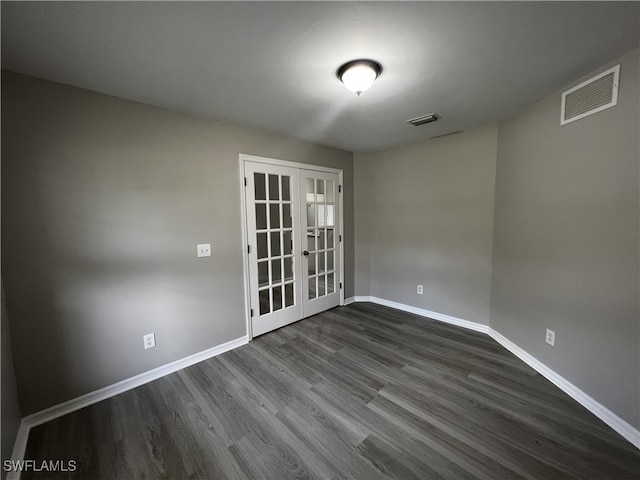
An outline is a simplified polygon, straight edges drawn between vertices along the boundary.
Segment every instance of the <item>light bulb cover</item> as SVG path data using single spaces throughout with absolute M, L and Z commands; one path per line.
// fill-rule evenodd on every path
M 343 83 L 347 89 L 359 95 L 370 88 L 382 71 L 382 66 L 377 61 L 366 59 L 358 59 L 343 64 L 337 71 L 337 76 Z

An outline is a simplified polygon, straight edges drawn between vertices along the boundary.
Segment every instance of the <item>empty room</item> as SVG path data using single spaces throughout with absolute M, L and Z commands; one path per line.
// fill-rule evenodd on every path
M 1 72 L 2 479 L 419 479 L 640 480 L 640 2 L 60 2 L 2 1 L 1 6 Z

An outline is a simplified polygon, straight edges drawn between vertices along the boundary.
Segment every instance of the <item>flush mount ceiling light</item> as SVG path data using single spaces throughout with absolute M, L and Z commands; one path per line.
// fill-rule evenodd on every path
M 344 84 L 347 89 L 359 95 L 370 88 L 373 84 L 375 80 L 380 74 L 382 70 L 382 66 L 376 61 L 364 59 L 350 61 L 346 63 L 339 68 L 337 72 L 337 76 Z

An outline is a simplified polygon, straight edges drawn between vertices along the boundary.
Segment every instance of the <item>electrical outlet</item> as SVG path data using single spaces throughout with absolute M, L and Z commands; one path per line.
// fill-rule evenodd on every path
M 210 257 L 211 255 L 211 244 L 200 244 L 198 245 L 197 246 L 197 256 L 200 257 Z
M 417 294 L 418 294 L 422 295 L 423 293 L 423 285 L 417 285 Z
M 546 341 L 549 345 L 554 346 L 555 342 L 555 332 L 549 329 L 546 329 Z
M 144 335 L 143 338 L 144 345 L 144 349 L 147 349 L 152 348 L 156 346 L 155 339 L 155 334 L 153 333 L 149 333 L 151 334 Z

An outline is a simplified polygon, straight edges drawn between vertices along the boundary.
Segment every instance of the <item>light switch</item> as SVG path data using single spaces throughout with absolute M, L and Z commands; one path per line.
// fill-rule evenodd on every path
M 197 246 L 197 256 L 200 257 L 210 257 L 211 255 L 211 244 L 200 244 L 198 245 Z

